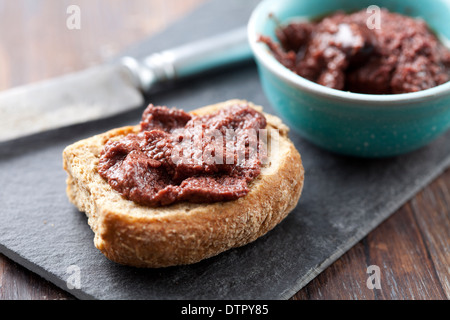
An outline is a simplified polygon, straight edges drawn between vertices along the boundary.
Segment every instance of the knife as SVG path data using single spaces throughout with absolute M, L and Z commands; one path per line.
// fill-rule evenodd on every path
M 14 88 L 0 93 L 0 142 L 18 138 L 53 129 L 112 116 L 142 106 L 145 100 L 145 95 L 157 84 L 191 76 L 220 67 L 253 58 L 247 39 L 246 28 L 240 28 L 212 38 L 202 40 L 176 48 L 152 54 L 142 59 L 127 56 L 114 63 L 107 63 L 75 73 L 37 83 Z

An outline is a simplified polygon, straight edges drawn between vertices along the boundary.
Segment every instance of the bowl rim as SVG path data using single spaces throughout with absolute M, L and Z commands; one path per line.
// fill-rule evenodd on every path
M 365 94 L 339 90 L 323 86 L 298 75 L 287 68 L 274 58 L 265 44 L 258 41 L 260 35 L 256 29 L 256 21 L 269 4 L 276 1 L 270 0 L 264 0 L 256 6 L 251 15 L 247 27 L 247 32 L 248 40 L 256 61 L 261 63 L 274 74 L 291 85 L 309 93 L 321 96 L 321 97 L 342 100 L 347 102 L 364 103 L 369 102 L 373 104 L 386 105 L 386 103 L 397 104 L 401 104 L 424 101 L 430 99 L 435 99 L 445 95 L 450 95 L 450 81 L 435 87 L 416 92 L 400 94 Z

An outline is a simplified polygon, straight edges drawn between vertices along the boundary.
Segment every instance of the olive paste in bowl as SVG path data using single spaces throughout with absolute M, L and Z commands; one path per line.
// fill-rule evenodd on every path
M 258 67 L 263 88 L 272 105 L 297 132 L 315 144 L 334 152 L 361 157 L 387 157 L 406 153 L 423 147 L 450 129 L 450 49 L 448 45 L 450 37 L 450 0 L 440 0 L 340 1 L 326 0 L 308 1 L 280 0 L 265 0 L 255 10 L 248 25 L 249 39 Z

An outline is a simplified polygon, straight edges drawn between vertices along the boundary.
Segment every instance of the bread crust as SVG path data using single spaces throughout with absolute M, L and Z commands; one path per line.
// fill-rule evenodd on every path
M 97 171 L 99 157 L 105 143 L 111 139 L 119 139 L 127 134 L 139 131 L 139 126 L 132 126 L 115 129 L 78 142 L 65 148 L 63 155 L 63 166 L 68 174 L 67 183 L 67 194 L 70 201 L 81 211 L 86 213 L 89 225 L 95 233 L 94 244 L 107 258 L 118 263 L 137 267 L 156 268 L 195 263 L 223 252 L 229 249 L 245 245 L 264 235 L 278 224 L 295 208 L 302 192 L 304 180 L 304 170 L 300 154 L 288 137 L 288 128 L 275 116 L 265 114 L 269 127 L 279 130 L 279 154 L 270 157 L 270 167 L 263 167 L 261 174 L 250 185 L 250 191 L 246 196 L 233 201 L 203 204 L 181 203 L 159 208 L 152 208 L 139 205 L 124 198 L 109 186 L 107 182 L 101 178 Z M 215 111 L 219 108 L 238 103 L 246 103 L 262 112 L 262 108 L 241 100 L 232 100 L 205 107 L 191 113 L 199 115 Z

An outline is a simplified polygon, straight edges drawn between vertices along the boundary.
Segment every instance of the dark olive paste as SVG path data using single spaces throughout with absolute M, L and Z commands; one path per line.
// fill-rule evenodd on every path
M 364 10 L 351 14 L 337 12 L 318 21 L 293 23 L 278 28 L 276 32 L 280 45 L 267 37 L 261 37 L 261 41 L 267 43 L 274 55 L 283 65 L 302 77 L 327 87 L 356 93 L 377 94 L 396 94 L 416 92 L 444 84 L 450 80 L 450 50 L 443 45 L 423 20 L 409 17 L 382 9 L 380 13 L 380 27 L 369 27 L 368 20 L 372 14 Z

